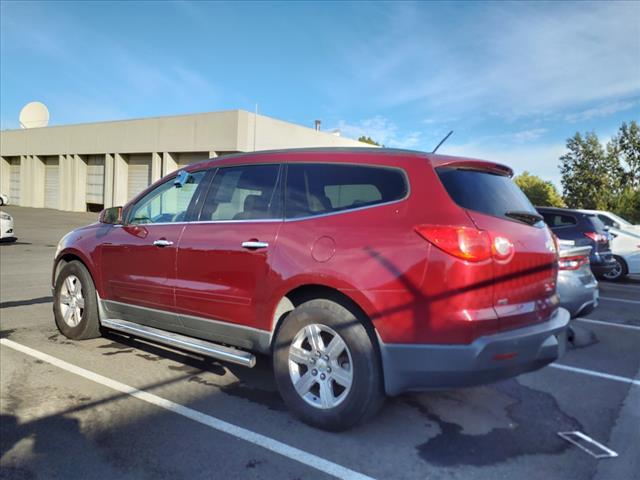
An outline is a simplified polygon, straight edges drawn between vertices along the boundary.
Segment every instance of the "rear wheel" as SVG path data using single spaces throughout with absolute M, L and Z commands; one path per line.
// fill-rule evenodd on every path
M 331 300 L 317 299 L 303 303 L 287 316 L 275 339 L 273 360 L 275 376 L 281 395 L 292 412 L 305 422 L 319 428 L 336 431 L 349 428 L 373 415 L 383 405 L 384 395 L 379 357 L 372 339 L 363 323 L 345 307 Z
M 61 333 L 67 337 L 76 340 L 94 338 L 100 336 L 100 327 L 98 314 L 96 290 L 90 274 L 84 265 L 78 261 L 72 261 L 65 265 L 61 270 L 56 280 L 54 290 L 54 313 L 56 324 Z
M 614 260 L 616 264 L 612 271 L 602 276 L 607 280 L 614 281 L 619 281 L 625 278 L 628 273 L 628 269 L 625 261 L 621 256 L 614 255 Z

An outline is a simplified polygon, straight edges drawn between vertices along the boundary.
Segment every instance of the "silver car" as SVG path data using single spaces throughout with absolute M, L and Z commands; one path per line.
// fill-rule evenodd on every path
M 590 313 L 598 304 L 599 293 L 598 283 L 589 266 L 589 260 L 590 246 L 576 247 L 560 242 L 559 265 L 557 292 L 560 299 L 560 305 L 569 311 L 572 318 Z

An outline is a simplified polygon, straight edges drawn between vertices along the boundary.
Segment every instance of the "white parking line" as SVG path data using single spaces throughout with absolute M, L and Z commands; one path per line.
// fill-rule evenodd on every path
M 69 363 L 47 354 L 5 338 L 0 340 L 0 344 L 48 363 L 62 369 L 112 389 L 129 395 L 138 399 L 175 413 L 212 428 L 266 449 L 293 460 L 340 479 L 353 480 L 373 480 L 372 478 L 310 453 L 291 446 L 266 436 L 235 425 L 147 392 L 135 388 Z
M 553 363 L 548 366 L 555 368 L 596 377 L 603 378 L 624 383 L 640 386 L 640 380 L 636 380 L 632 378 L 625 377 L 614 375 L 604 373 L 570 366 L 554 363 Z
M 640 331 L 640 326 L 624 324 L 592 319 L 582 318 L 581 317 L 573 319 L 578 321 L 596 324 L 609 326 L 623 328 Z
M 639 304 L 640 304 L 640 301 L 631 300 L 623 299 L 619 299 L 610 297 L 600 296 L 599 299 L 602 300 L 615 301 L 624 303 Z

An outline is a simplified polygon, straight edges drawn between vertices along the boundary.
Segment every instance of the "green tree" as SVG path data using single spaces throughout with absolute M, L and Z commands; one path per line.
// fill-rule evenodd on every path
M 607 146 L 607 153 L 609 156 L 616 157 L 621 164 L 624 171 L 624 185 L 636 188 L 640 188 L 640 128 L 636 121 L 631 121 L 628 126 L 624 121 L 619 129 L 618 134 L 613 137 Z
M 640 224 L 640 188 L 634 188 L 627 185 L 617 197 L 612 211 L 622 217 L 635 224 Z
M 568 152 L 560 157 L 561 180 L 564 199 L 568 207 L 605 210 L 611 210 L 615 203 L 615 199 L 619 195 L 623 181 L 624 171 L 617 156 L 607 154 L 595 133 L 589 131 L 584 138 L 579 132 L 567 140 L 567 146 Z
M 622 167 L 621 182 L 622 187 L 612 202 L 612 211 L 634 223 L 640 223 L 640 129 L 636 121 L 631 121 L 629 125 L 623 122 L 618 132 L 607 145 L 607 154 L 615 163 L 616 159 Z
M 532 203 L 537 206 L 542 206 L 565 207 L 565 203 L 552 182 L 543 180 L 543 179 L 526 171 L 514 178 L 515 182 L 525 194 Z
M 371 138 L 372 137 L 361 135 L 358 139 L 358 141 L 369 144 L 377 146 L 381 146 L 382 145 Z

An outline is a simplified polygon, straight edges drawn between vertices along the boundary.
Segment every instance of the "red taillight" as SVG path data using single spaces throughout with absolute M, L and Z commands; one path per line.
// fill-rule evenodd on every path
M 575 256 L 559 258 L 558 262 L 558 266 L 560 270 L 577 270 L 582 266 L 589 263 L 589 257 L 582 255 L 580 256 Z
M 585 232 L 584 235 L 591 239 L 593 241 L 599 243 L 606 243 L 607 239 L 606 235 L 600 234 L 596 232 Z
M 462 259 L 474 262 L 479 262 L 491 258 L 491 244 L 489 236 L 487 232 L 473 228 L 457 226 L 441 226 L 421 225 L 416 227 L 417 233 L 442 250 L 450 254 Z
M 416 227 L 416 232 L 434 245 L 447 253 L 462 259 L 473 262 L 480 262 L 494 257 L 499 260 L 505 260 L 511 258 L 514 250 L 513 243 L 505 237 L 500 235 L 491 235 L 485 231 L 474 228 L 458 226 L 421 225 Z
M 513 255 L 515 250 L 512 242 L 507 238 L 503 236 L 498 235 L 494 235 L 492 239 L 492 254 L 495 259 L 505 261 L 510 259 Z

